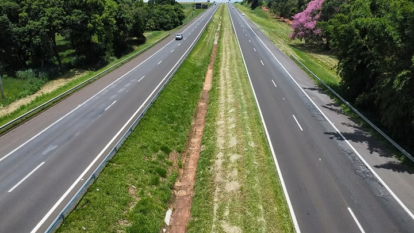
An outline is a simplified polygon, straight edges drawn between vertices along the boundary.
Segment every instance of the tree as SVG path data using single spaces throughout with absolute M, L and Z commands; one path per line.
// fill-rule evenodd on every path
M 355 0 L 341 6 L 338 14 L 328 21 L 326 28 L 331 38 L 331 46 L 339 58 L 338 71 L 342 79 L 342 86 L 346 98 L 372 116 L 376 118 L 393 138 L 414 150 L 414 137 L 410 136 L 414 133 L 414 2 L 409 0 Z
M 56 35 L 61 33 L 65 27 L 66 19 L 66 13 L 63 8 L 64 2 L 63 0 L 56 0 L 52 1 L 48 0 L 35 0 L 31 1 L 22 1 L 22 11 L 19 15 L 20 19 L 19 18 L 20 23 L 24 22 L 26 30 L 32 42 L 32 53 L 37 55 L 36 57 L 32 57 L 34 63 L 39 57 L 42 62 L 41 66 L 43 67 L 43 63 L 49 60 L 51 55 L 55 56 L 60 67 L 62 65 L 56 43 Z
M 270 9 L 271 11 L 280 16 L 283 17 L 287 18 L 291 16 L 292 7 L 293 8 L 297 5 L 297 1 L 299 0 L 269 0 L 268 4 L 267 5 Z
M 316 27 L 317 22 L 321 17 L 321 10 L 322 4 L 324 0 L 314 0 L 309 3 L 307 7 L 304 11 L 293 16 L 292 28 L 294 32 L 290 34 L 290 39 L 298 39 L 302 40 L 303 39 L 307 42 L 322 42 L 322 32 L 320 28 Z
M 118 6 L 116 2 L 112 0 L 91 0 L 87 1 L 67 0 L 65 3 L 68 14 L 68 36 L 79 57 L 83 58 L 82 60 L 88 63 L 93 63 L 100 60 L 102 58 L 109 59 L 113 54 L 113 45 L 116 21 L 116 16 L 118 12 Z
M 23 32 L 19 27 L 19 15 L 21 11 L 21 7 L 14 1 L 9 0 L 0 1 L 0 60 L 3 67 L 6 71 L 15 70 L 26 68 L 26 62 L 28 59 L 29 52 L 28 51 L 28 47 L 23 44 L 23 40 L 25 36 Z

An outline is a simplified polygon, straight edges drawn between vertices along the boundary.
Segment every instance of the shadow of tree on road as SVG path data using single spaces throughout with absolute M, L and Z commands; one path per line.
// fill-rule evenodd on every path
M 380 168 L 394 171 L 395 172 L 403 173 L 414 174 L 414 173 L 413 169 L 405 165 L 398 162 L 389 161 L 389 162 L 379 165 L 374 165 L 375 168 Z
M 367 149 L 370 153 L 371 154 L 377 153 L 378 154 L 382 157 L 392 157 L 392 154 L 389 153 L 381 147 L 379 143 L 370 135 L 366 132 L 362 131 L 359 127 L 350 125 L 352 126 L 350 127 L 354 127 L 355 129 L 353 133 L 347 132 L 341 132 L 342 135 L 348 140 L 357 143 L 361 144 L 364 143 L 367 145 Z M 332 139 L 340 141 L 344 141 L 344 140 L 338 132 L 325 132 L 324 134 L 329 136 L 330 139 Z

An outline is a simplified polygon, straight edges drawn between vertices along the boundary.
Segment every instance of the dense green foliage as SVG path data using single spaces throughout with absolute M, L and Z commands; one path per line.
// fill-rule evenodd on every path
M 263 5 L 265 5 L 274 13 L 282 17 L 289 18 L 298 13 L 302 11 L 306 8 L 307 4 L 310 0 L 245 0 L 240 4 L 244 5 L 243 4 L 249 5 L 252 10 Z
M 306 7 L 308 3 L 311 0 L 268 0 L 267 2 L 267 6 L 269 7 L 271 11 L 278 15 L 282 17 L 289 18 L 296 14 L 297 13 L 303 11 Z
M 341 5 L 337 13 L 326 23 L 322 24 L 323 28 L 331 41 L 331 47 L 339 59 L 338 72 L 342 79 L 342 84 L 346 97 L 362 109 L 377 119 L 395 139 L 412 149 L 414 145 L 414 137 L 410 136 L 414 133 L 414 0 L 351 0 Z M 328 3 L 335 0 L 327 0 Z
M 30 68 L 41 69 L 56 67 L 62 70 L 62 60 L 56 38 L 60 36 L 69 41 L 68 46 L 73 49 L 75 55 L 69 63 L 64 65 L 70 66 L 101 65 L 110 61 L 124 53 L 127 48 L 127 40 L 134 38 L 145 42 L 144 30 L 168 30 L 181 25 L 185 16 L 181 6 L 173 0 L 165 1 L 145 5 L 142 0 L 53 0 L 1 0 L 0 5 L 0 63 L 0 67 L 9 73 Z

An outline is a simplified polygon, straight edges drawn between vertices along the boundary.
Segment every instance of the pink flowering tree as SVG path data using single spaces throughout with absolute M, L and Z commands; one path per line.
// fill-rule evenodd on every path
M 303 39 L 307 42 L 318 42 L 322 41 L 322 32 L 320 28 L 316 27 L 317 22 L 321 19 L 321 12 L 322 4 L 325 0 L 314 0 L 309 3 L 307 7 L 304 11 L 293 16 L 293 19 L 291 27 L 295 31 L 289 35 L 292 40 L 297 38 L 301 40 Z

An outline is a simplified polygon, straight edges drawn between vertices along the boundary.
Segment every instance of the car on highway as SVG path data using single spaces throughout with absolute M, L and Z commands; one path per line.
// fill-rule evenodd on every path
M 182 40 L 183 38 L 183 34 L 181 33 L 177 33 L 175 37 L 176 40 Z
M 246 14 L 242 13 L 242 17 L 243 16 Z

